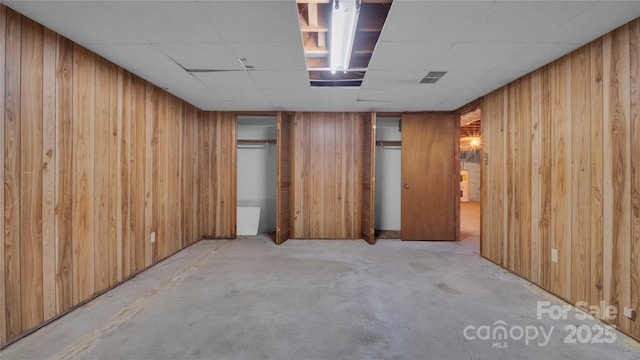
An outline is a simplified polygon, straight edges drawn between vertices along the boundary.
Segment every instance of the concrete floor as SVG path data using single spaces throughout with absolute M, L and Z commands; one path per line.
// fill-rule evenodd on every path
M 565 320 L 536 319 L 536 301 L 549 301 L 551 305 L 565 305 L 562 301 L 478 256 L 477 211 L 465 204 L 463 208 L 462 242 L 403 242 L 395 240 L 381 240 L 373 247 L 362 241 L 289 241 L 278 247 L 266 236 L 242 238 L 237 240 L 206 240 L 196 244 L 0 352 L 1 359 L 379 359 L 640 359 L 639 343 L 618 332 L 614 344 L 564 344 L 569 333 L 564 327 L 573 325 L 602 326 L 595 320 L 576 321 L 574 312 Z M 515 330 L 507 340 L 497 341 L 504 349 L 494 348 L 493 340 L 467 339 L 483 326 L 494 328 L 497 321 L 503 321 L 508 329 L 542 329 L 552 333 L 546 346 L 537 346 L 544 341 L 542 334 L 527 344 Z

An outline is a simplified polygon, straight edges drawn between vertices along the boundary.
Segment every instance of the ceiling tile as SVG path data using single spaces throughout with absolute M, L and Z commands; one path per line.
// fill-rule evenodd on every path
M 381 41 L 441 42 L 456 41 L 465 33 L 466 29 L 478 19 L 495 1 L 395 1 L 391 8 L 381 36 Z
M 285 42 L 302 42 L 299 26 L 296 1 L 199 1 L 200 6 L 226 42 L 272 42 L 276 41 Z
M 201 109 L 214 109 L 212 106 L 219 110 L 235 110 L 232 103 L 222 100 L 220 96 L 216 91 L 208 89 L 186 88 L 180 88 L 177 87 L 173 88 L 169 88 L 167 91 L 180 98 Z
M 204 88 L 205 86 L 200 81 L 190 74 L 182 70 L 178 71 L 151 70 L 143 69 L 137 73 L 137 75 L 161 88 L 177 87 L 180 88 Z
M 451 96 L 439 104 L 442 108 L 452 109 L 456 109 L 486 94 L 487 94 L 487 90 L 483 88 L 462 88 L 456 90 Z
M 188 44 L 158 44 L 158 48 L 169 57 L 186 69 L 204 69 L 227 70 L 242 70 L 243 68 L 237 57 L 227 44 L 214 44 L 208 43 Z
M 266 89 L 280 89 L 284 88 L 293 89 L 298 89 L 310 86 L 308 73 L 305 71 L 264 71 L 258 70 L 249 72 L 250 76 L 252 77 L 259 88 Z
M 523 70 L 512 70 L 508 71 L 498 70 L 494 70 L 488 72 L 480 78 L 476 87 L 481 88 L 486 88 L 488 93 L 526 74 L 529 71 Z
M 310 88 L 298 22 L 296 2 L 292 0 L 241 0 L 119 1 L 115 0 L 59 1 L 0 0 L 9 6 L 119 65 L 203 109 L 212 110 L 398 111 L 449 110 L 502 86 L 640 15 L 640 1 L 560 1 L 463 1 L 395 0 L 361 88 Z M 417 85 L 427 72 L 441 70 L 449 72 L 435 85 Z M 183 70 L 174 60 L 190 68 L 213 68 L 238 71 L 197 74 L 197 79 Z M 257 71 L 244 72 L 239 59 L 245 57 Z
M 538 41 L 549 43 L 557 42 L 564 43 L 584 44 L 597 38 L 621 25 L 626 23 L 640 16 L 640 1 L 600 1 L 566 23 L 562 26 L 549 33 Z
M 200 80 L 203 84 L 212 89 L 216 90 L 239 89 L 237 88 L 246 89 L 250 89 L 255 88 L 255 83 L 248 73 L 245 71 L 219 71 L 221 72 L 198 73 L 194 73 L 194 76 Z
M 405 88 L 398 89 L 362 89 L 358 96 L 358 102 L 369 101 L 384 101 L 393 102 L 401 100 L 405 97 L 409 89 Z
M 414 70 L 418 69 L 423 70 L 428 69 L 454 44 L 451 42 L 428 43 L 424 42 L 380 42 L 376 47 L 371 60 L 369 70 Z
M 238 58 L 246 58 L 249 65 L 253 66 L 258 70 L 306 70 L 306 63 L 302 41 L 289 43 L 275 42 L 267 43 L 263 42 L 259 43 L 236 43 L 229 45 Z
M 496 65 L 496 70 L 503 70 L 507 71 L 518 70 L 527 70 L 536 69 L 576 49 L 579 46 L 575 44 L 562 44 L 556 43 L 552 44 L 534 43 L 520 52 L 505 61 L 497 66 Z
M 178 71 L 182 70 L 178 65 L 153 45 L 135 44 L 88 44 L 87 48 L 126 69 L 132 72 L 136 73 L 140 71 L 156 70 L 171 71 Z
M 469 86 L 479 82 L 480 80 L 487 72 L 482 70 L 478 71 L 460 70 L 456 70 L 454 71 L 450 71 L 446 74 L 438 81 L 436 85 L 444 87 L 452 87 L 461 88 Z
M 439 71 L 470 70 L 489 70 L 494 69 L 497 65 L 502 63 L 527 47 L 528 43 L 492 43 L 470 42 L 456 42 L 438 62 L 435 66 Z
M 213 27 L 196 2 L 192 1 L 104 1 L 103 4 L 120 18 L 120 20 L 136 31 L 147 40 L 155 43 L 159 42 L 170 43 L 177 42 L 181 43 L 214 42 L 221 42 L 222 38 Z
M 363 89 L 393 89 L 399 87 L 418 84 L 417 83 L 427 74 L 420 70 L 406 71 L 384 70 L 369 70 L 366 74 L 362 86 Z
M 80 44 L 95 43 L 144 43 L 147 41 L 120 21 L 115 15 L 104 7 L 100 2 L 94 1 L 9 1 L 3 0 L 2 3 L 29 17 L 64 36 Z
M 593 5 L 595 1 L 497 1 L 479 20 L 470 27 L 461 39 L 463 41 L 496 42 L 534 42 L 550 31 L 559 27 L 581 12 Z

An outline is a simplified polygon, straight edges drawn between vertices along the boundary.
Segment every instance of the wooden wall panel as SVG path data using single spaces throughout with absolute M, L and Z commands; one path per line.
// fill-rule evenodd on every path
M 208 238 L 234 238 L 236 234 L 236 144 L 236 121 L 235 114 L 223 112 L 211 112 L 204 114 L 200 136 L 203 144 L 200 148 L 200 162 L 205 169 L 200 179 L 201 183 L 200 188 L 202 192 L 201 205 L 203 235 Z
M 95 190 L 95 200 L 93 206 L 94 223 L 93 236 L 95 245 L 94 252 L 94 277 L 95 291 L 101 291 L 109 287 L 109 223 L 110 219 L 109 212 L 110 167 L 97 164 L 94 168 Z M 95 83 L 94 134 L 94 159 L 100 159 L 99 163 L 110 164 L 110 109 L 109 105 L 110 95 L 109 67 L 107 62 L 97 59 L 95 70 Z
M 73 149 L 73 192 L 72 199 L 73 233 L 73 301 L 74 305 L 91 296 L 94 291 L 94 218 L 93 212 L 94 192 L 94 118 L 95 87 L 93 86 L 95 79 L 95 55 L 78 45 L 74 45 L 74 54 L 73 115 L 72 135 Z
M 590 228 L 590 280 L 591 304 L 599 303 L 603 298 L 602 290 L 603 286 L 603 213 L 603 128 L 602 113 L 603 109 L 602 62 L 602 39 L 598 39 L 590 44 L 591 69 L 590 80 L 590 151 L 591 167 L 590 181 L 591 185 Z
M 630 147 L 631 155 L 631 247 L 630 260 L 631 264 L 630 273 L 630 307 L 637 310 L 640 309 L 640 260 L 640 217 L 640 157 L 636 155 L 640 153 L 640 19 L 630 23 L 630 72 L 631 76 L 630 81 L 630 121 L 631 125 L 630 134 L 631 143 Z M 640 320 L 636 314 L 636 320 L 631 323 L 630 333 L 637 337 L 640 337 Z
M 292 238 L 360 238 L 361 228 L 361 200 L 362 158 L 361 153 L 363 137 L 363 123 L 358 113 L 304 113 L 300 112 L 293 115 L 292 142 L 292 179 L 294 179 L 292 186 L 292 202 L 293 220 Z M 343 219 L 341 225 L 336 227 L 336 215 Z
M 154 96 L 157 88 L 150 83 L 146 83 L 145 94 L 145 162 L 146 164 L 145 169 L 144 194 L 145 198 L 144 207 L 144 268 L 150 266 L 153 262 L 153 254 L 157 246 L 157 242 L 151 242 L 152 238 L 151 234 L 155 230 L 153 218 L 155 199 L 154 200 L 153 184 L 155 165 L 153 162 L 155 153 L 154 140 L 157 141 L 154 137 L 154 104 L 158 101 Z M 177 196 L 181 197 L 180 192 Z M 182 134 L 177 135 L 182 137 Z
M 0 348 L 43 324 L 207 235 L 218 237 L 235 237 L 235 171 L 228 171 L 235 167 L 235 115 L 231 113 L 205 113 L 0 4 L 0 113 L 4 120 L 0 130 L 0 173 L 4 186 L 0 201 L 3 214 L 0 219 L 3 234 L 0 249 Z M 211 145 L 208 157 L 200 157 L 204 142 Z M 202 197 L 200 183 L 207 183 L 209 197 Z M 156 243 L 151 242 L 151 231 L 157 232 Z M 211 227 L 203 231 L 205 220 Z
M 199 225 L 197 221 L 198 215 L 197 207 L 193 205 L 198 203 L 196 193 L 192 190 L 198 188 L 195 175 L 198 165 L 195 127 L 197 116 L 197 109 L 187 104 L 183 109 L 184 113 L 183 117 L 184 121 L 182 132 L 183 149 L 181 162 L 182 164 L 181 189 L 182 193 L 181 199 L 182 212 L 183 246 L 187 246 L 198 240 L 197 230 Z
M 121 250 L 120 243 L 121 239 L 118 224 L 119 215 L 118 198 L 119 154 L 120 129 L 118 101 L 119 85 L 119 75 L 118 68 L 113 64 L 109 64 L 109 111 L 109 191 L 108 189 L 109 203 L 108 213 L 109 219 L 109 243 L 108 250 L 109 288 L 118 282 L 118 271 L 119 265 L 118 258 L 118 254 Z
M 551 132 L 552 141 L 551 196 L 551 248 L 557 250 L 557 263 L 551 263 L 551 289 L 561 297 L 568 300 L 571 296 L 571 161 L 571 56 L 566 56 L 551 64 L 551 114 L 553 121 Z
M 612 211 L 605 211 L 604 224 L 604 275 L 605 279 L 604 294 L 609 303 L 618 306 L 619 312 L 616 326 L 626 331 L 630 325 L 627 318 L 622 315 L 622 309 L 630 301 L 630 257 L 630 139 L 629 135 L 630 123 L 630 86 L 629 29 L 628 24 L 603 37 L 603 116 L 604 130 L 603 134 L 605 159 L 604 166 L 604 207 Z
M 602 301 L 617 307 L 618 317 L 609 323 L 640 340 L 640 322 L 623 316 L 625 306 L 638 310 L 640 299 L 640 244 L 640 199 L 638 161 L 640 157 L 639 115 L 639 76 L 640 20 L 634 20 L 564 57 L 484 97 L 482 102 L 483 122 L 483 151 L 489 154 L 488 161 L 483 164 L 482 243 L 482 256 L 536 283 L 543 288 L 575 304 L 579 302 L 600 306 Z M 531 203 L 515 191 L 514 185 L 527 177 L 517 177 L 531 168 Z M 510 238 L 504 261 L 494 249 L 503 244 L 506 228 Z M 558 263 L 551 262 L 551 248 L 558 249 Z M 508 105 L 508 117 L 503 117 L 504 105 L 499 102 L 502 97 Z M 503 146 L 503 142 L 508 143 L 503 156 L 493 154 Z M 531 155 L 531 164 L 526 164 L 527 150 Z M 501 214 L 503 204 L 508 210 L 506 217 Z M 506 121 L 507 132 L 502 132 L 501 125 Z M 531 108 L 522 107 L 528 98 Z M 524 120 L 531 115 L 531 127 Z M 502 167 L 501 157 L 508 164 L 507 168 Z M 531 221 L 531 229 L 526 228 L 526 221 Z M 531 244 L 525 240 L 530 234 Z M 508 181 L 500 183 L 501 176 Z M 499 198 L 506 194 L 504 201 Z
M 47 320 L 56 315 L 56 297 L 55 293 L 56 285 L 55 217 L 55 179 L 56 171 L 55 167 L 56 127 L 56 54 L 57 34 L 45 28 L 43 46 L 43 112 L 42 116 L 43 126 L 42 163 L 43 180 L 42 195 L 42 231 L 43 265 L 42 269 L 43 275 L 43 320 Z
M 20 260 L 20 173 L 20 142 L 21 138 L 20 127 L 20 79 L 21 63 L 20 59 L 21 47 L 22 17 L 8 8 L 6 12 L 5 69 L 5 84 L 4 145 L 4 251 L 6 310 L 6 331 L 8 340 L 22 333 L 21 309 Z
M 530 273 L 530 281 L 537 284 L 540 284 L 540 224 L 541 214 L 540 210 L 541 196 L 541 180 L 540 176 L 541 152 L 541 99 L 540 95 L 541 81 L 541 70 L 536 70 L 531 75 L 530 100 L 531 108 L 531 165 L 529 169 L 530 173 L 531 189 L 531 212 L 530 223 L 531 229 L 530 262 L 531 266 Z
M 56 269 L 56 314 L 62 313 L 71 307 L 73 303 L 72 226 L 73 222 L 72 215 L 72 194 L 73 190 L 72 177 L 72 160 L 73 156 L 72 139 L 72 111 L 73 97 L 72 93 L 73 83 L 73 44 L 69 41 L 58 36 L 58 40 L 56 52 L 56 142 L 55 147 L 56 161 L 55 165 L 56 175 L 55 204 L 56 202 L 55 233 Z
M 131 162 L 130 161 L 131 155 L 130 151 L 131 135 L 131 75 L 130 73 L 119 70 L 118 75 L 118 99 L 119 117 L 118 121 L 120 130 L 119 135 L 119 144 L 118 151 L 119 155 L 118 181 L 118 208 L 120 212 L 118 220 L 118 227 L 120 234 L 120 250 L 118 254 L 118 280 L 121 281 L 128 278 L 131 274 L 131 243 L 132 235 L 130 221 L 131 198 L 130 173 Z
M 4 120 L 0 128 L 0 160 L 2 163 L 0 166 L 0 180 L 5 184 L 4 147 L 4 137 L 5 131 L 4 127 L 5 111 L 5 57 L 6 21 L 6 7 L 0 6 L 0 119 Z M 4 214 L 5 204 L 3 191 L 0 195 L 0 211 L 3 211 L 0 215 L 0 231 L 2 231 L 2 237 L 3 241 L 0 242 L 0 344 L 5 343 L 7 339 L 6 300 L 5 258 L 4 239 L 5 229 Z
M 20 226 L 21 248 L 20 252 L 21 275 L 22 329 L 30 329 L 43 321 L 42 276 L 42 156 L 42 110 L 42 95 L 43 37 L 43 27 L 23 18 L 22 31 L 21 79 L 20 87 L 21 91 L 21 119 L 20 166 L 21 171 L 20 182 Z
M 590 206 L 591 192 L 590 143 L 591 139 L 590 118 L 591 83 L 590 49 L 588 45 L 577 50 L 571 54 L 571 150 L 572 156 L 570 189 L 571 187 L 571 248 L 570 252 L 571 262 L 571 295 L 570 299 L 573 304 L 583 301 L 587 303 L 590 301 L 590 251 L 591 247 L 590 238 Z
M 540 156 L 543 160 L 540 166 L 541 195 L 540 206 L 540 221 L 539 225 L 540 237 L 540 285 L 548 289 L 551 285 L 551 219 L 552 213 L 551 190 L 551 180 L 552 162 L 547 160 L 551 159 L 553 151 L 552 146 L 551 130 L 553 125 L 551 113 L 551 66 L 547 66 L 542 69 L 541 78 L 541 154 Z

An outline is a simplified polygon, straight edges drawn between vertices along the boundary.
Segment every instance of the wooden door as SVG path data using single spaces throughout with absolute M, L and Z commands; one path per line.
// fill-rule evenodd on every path
M 290 205 L 291 187 L 291 146 L 291 114 L 287 113 L 279 112 L 277 119 L 277 184 L 276 205 L 277 209 L 276 220 L 276 244 L 281 244 L 290 238 L 291 234 L 291 226 L 290 215 L 291 209 Z
M 402 115 L 402 183 L 401 214 L 401 240 L 459 240 L 459 226 L 459 124 L 455 115 L 447 113 L 416 113 Z
M 375 244 L 374 219 L 374 212 L 375 206 L 374 202 L 375 188 L 375 145 L 376 137 L 375 128 L 376 116 L 374 112 L 369 114 L 363 114 L 363 131 L 364 133 L 362 147 L 362 167 L 363 171 L 362 180 L 362 195 L 361 218 L 361 237 L 370 244 Z

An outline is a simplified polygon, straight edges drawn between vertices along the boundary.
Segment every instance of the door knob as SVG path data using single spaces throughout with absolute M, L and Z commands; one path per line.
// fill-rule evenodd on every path
M 404 183 L 403 186 L 403 188 L 408 189 L 409 189 L 409 185 L 406 183 Z

